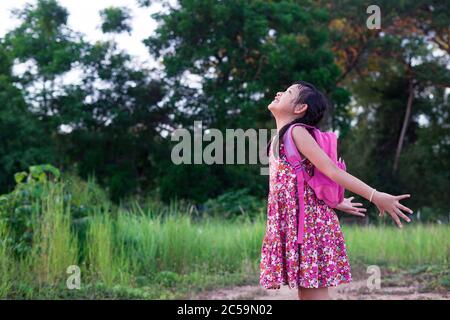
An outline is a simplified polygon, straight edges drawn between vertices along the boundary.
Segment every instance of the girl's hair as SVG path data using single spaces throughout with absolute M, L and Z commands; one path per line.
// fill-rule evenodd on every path
M 305 124 L 311 126 L 317 126 L 317 125 L 323 117 L 324 114 L 329 105 L 329 102 L 325 95 L 318 90 L 315 86 L 305 81 L 298 81 L 293 84 L 297 84 L 299 88 L 299 92 L 298 96 L 294 100 L 295 105 L 300 104 L 307 104 L 308 107 L 304 116 L 296 119 L 285 125 L 281 128 L 278 134 L 278 141 L 281 141 L 285 133 L 292 124 L 299 123 Z M 267 155 L 269 155 L 271 140 L 267 147 Z

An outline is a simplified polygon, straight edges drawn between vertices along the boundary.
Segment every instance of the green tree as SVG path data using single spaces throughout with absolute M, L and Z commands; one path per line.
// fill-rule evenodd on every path
M 9 51 L 4 42 L 0 40 L 0 194 L 9 191 L 14 184 L 13 174 L 35 163 L 54 161 L 55 157 L 55 151 L 51 142 L 51 137 L 45 133 L 37 116 L 29 112 L 26 102 L 20 89 L 13 84 L 17 79 L 12 75 L 13 57 L 13 53 Z
M 159 25 L 154 35 L 144 41 L 151 53 L 164 64 L 167 84 L 170 89 L 168 101 L 177 110 L 173 120 L 187 128 L 192 128 L 193 120 L 202 120 L 205 127 L 213 127 L 222 130 L 226 128 L 266 128 L 273 126 L 267 107 L 276 92 L 301 79 L 312 82 L 334 98 L 335 105 L 339 110 L 335 114 L 340 115 L 349 98 L 344 89 L 336 87 L 336 79 L 341 75 L 328 44 L 328 14 L 326 10 L 310 2 L 280 1 L 236 0 L 223 2 L 183 0 L 175 7 L 168 6 L 164 12 L 153 14 Z M 204 170 L 213 171 L 221 185 L 211 188 L 205 188 L 205 196 L 211 196 L 237 186 L 241 178 L 251 172 L 254 178 L 249 181 L 252 192 L 262 194 L 265 177 L 258 177 L 258 169 L 245 166 L 237 169 L 232 166 L 220 166 Z M 188 180 L 191 168 L 187 165 L 184 170 L 168 168 L 167 180 L 173 180 L 173 175 L 181 175 Z M 175 193 L 194 196 L 189 190 L 171 189 Z M 187 78 L 197 80 L 196 87 L 186 82 Z M 344 122 L 349 119 L 340 117 Z M 239 174 L 234 174 L 239 169 Z
M 328 8 L 331 16 L 329 31 L 336 62 L 342 73 L 337 82 L 352 93 L 353 100 L 348 116 L 353 119 L 353 126 L 341 138 L 342 151 L 351 172 L 381 189 L 396 193 L 410 192 L 412 206 L 416 209 L 428 206 L 435 213 L 449 211 L 444 199 L 438 200 L 436 190 L 448 189 L 448 152 L 445 146 L 448 139 L 448 117 L 444 110 L 448 108 L 449 66 L 448 46 L 449 32 L 448 26 L 449 4 L 445 2 L 424 0 L 395 2 L 382 0 L 376 3 L 381 8 L 381 30 L 369 30 L 366 25 L 368 1 L 345 0 L 337 2 L 317 1 Z
M 13 56 L 20 63 L 28 64 L 28 68 L 17 81 L 25 88 L 24 92 L 27 102 L 34 113 L 46 124 L 49 133 L 59 125 L 58 121 L 54 121 L 58 106 L 55 102 L 59 94 L 63 92 L 63 88 L 58 84 L 58 80 L 64 75 L 71 70 L 73 65 L 80 59 L 82 44 L 78 35 L 67 27 L 68 12 L 54 0 L 38 0 L 35 5 L 27 4 L 22 10 L 16 10 L 16 17 L 21 20 L 21 24 L 5 36 L 6 43 L 10 46 Z
M 117 49 L 117 44 L 112 40 L 92 44 L 85 41 L 82 36 L 67 26 L 68 12 L 54 0 L 40 0 L 34 5 L 29 4 L 15 13 L 21 21 L 20 25 L 5 36 L 5 45 L 17 62 L 31 65 L 22 75 L 12 81 L 23 89 L 21 93 L 24 97 L 23 107 L 28 109 L 36 119 L 39 126 L 49 138 L 46 144 L 55 148 L 55 158 L 50 162 L 62 168 L 74 166 L 84 178 L 94 173 L 102 184 L 106 186 L 114 200 L 145 188 L 154 187 L 157 171 L 156 150 L 161 150 L 158 145 L 164 143 L 161 133 L 166 123 L 170 122 L 168 108 L 159 104 L 164 94 L 163 90 L 157 78 L 153 76 L 153 71 L 135 64 L 131 55 Z M 109 8 L 100 12 L 104 19 L 104 30 L 108 32 L 121 32 L 125 29 L 129 31 L 126 10 Z M 80 75 L 76 80 L 66 85 L 63 80 L 76 72 Z M 38 135 L 29 135 L 31 140 Z M 20 118 L 12 116 L 13 121 Z
M 159 168 L 159 163 L 155 160 L 164 141 L 160 134 L 165 124 L 170 123 L 168 106 L 159 105 L 165 91 L 157 78 L 152 77 L 153 72 L 141 66 L 133 66 L 131 55 L 117 49 L 115 41 L 108 41 L 86 46 L 80 59 L 80 66 L 84 76 L 81 84 L 67 87 L 66 94 L 59 99 L 61 123 L 70 124 L 70 132 L 57 136 L 59 150 L 68 157 L 70 163 L 76 165 L 81 175 L 86 177 L 94 173 L 109 191 L 113 200 L 117 200 L 132 193 L 155 186 L 155 181 Z
M 435 47 L 430 47 L 420 39 L 388 36 L 379 40 L 379 50 L 383 53 L 378 59 L 374 59 L 369 76 L 361 77 L 351 88 L 358 106 L 362 107 L 356 119 L 356 125 L 343 144 L 343 151 L 353 172 L 380 188 L 393 193 L 412 193 L 412 207 L 417 210 L 425 206 L 434 208 L 436 214 L 448 211 L 449 207 L 443 199 L 437 200 L 438 194 L 437 190 L 444 190 L 449 187 L 448 171 L 449 167 L 448 146 L 449 133 L 448 102 L 448 93 L 445 88 L 450 87 L 450 71 L 447 66 L 450 58 L 446 55 L 435 56 Z
M 130 22 L 131 16 L 127 8 L 109 7 L 100 11 L 100 14 L 103 20 L 101 28 L 102 28 L 103 33 L 113 32 L 116 33 L 126 32 L 130 33 L 132 29 L 131 30 Z

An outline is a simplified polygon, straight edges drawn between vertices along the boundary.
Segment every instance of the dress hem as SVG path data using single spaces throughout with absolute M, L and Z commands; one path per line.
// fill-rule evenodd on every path
M 354 280 L 351 278 L 349 279 L 341 280 L 337 283 L 328 285 L 329 286 L 319 286 L 321 285 L 309 287 L 296 285 L 295 284 L 292 286 L 288 283 L 284 282 L 280 283 L 277 287 L 267 287 L 260 284 L 260 287 L 266 290 L 280 290 L 282 286 L 288 286 L 290 290 L 291 289 L 297 289 L 301 288 L 310 289 L 327 288 L 336 287 L 342 284 L 350 283 Z

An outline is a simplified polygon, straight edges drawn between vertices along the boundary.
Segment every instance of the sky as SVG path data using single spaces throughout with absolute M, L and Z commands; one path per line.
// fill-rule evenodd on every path
M 126 7 L 130 10 L 132 17 L 132 34 L 125 33 L 114 36 L 120 48 L 125 50 L 130 54 L 134 56 L 136 60 L 141 62 L 151 67 L 156 65 L 155 61 L 149 55 L 148 50 L 141 41 L 153 33 L 157 26 L 156 22 L 149 15 L 161 9 L 161 4 L 155 3 L 149 8 L 142 8 L 137 6 L 137 0 L 58 0 L 59 4 L 66 8 L 69 12 L 68 25 L 74 30 L 83 33 L 88 41 L 92 41 L 99 40 L 106 37 L 101 31 L 101 21 L 99 13 L 100 10 L 110 6 L 119 7 Z M 27 3 L 36 3 L 36 0 L 0 0 L 0 37 L 18 25 L 19 21 L 11 16 L 10 9 L 17 8 L 21 8 Z

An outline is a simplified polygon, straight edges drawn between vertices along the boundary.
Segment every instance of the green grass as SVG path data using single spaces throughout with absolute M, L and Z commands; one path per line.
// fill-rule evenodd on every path
M 127 209 L 121 208 L 113 212 L 107 203 L 100 205 L 88 219 L 85 228 L 85 237 L 80 237 L 75 234 L 69 208 L 63 205 L 62 196 L 63 185 L 49 185 L 38 204 L 33 223 L 36 230 L 31 253 L 23 257 L 13 256 L 8 245 L 3 241 L 0 250 L 0 298 L 111 298 L 168 299 L 186 297 L 195 292 L 216 287 L 246 283 L 256 283 L 259 276 L 259 266 L 260 252 L 266 224 L 265 215 L 258 216 L 256 220 L 242 219 L 233 221 L 216 218 L 194 217 L 191 210 L 175 204 L 163 212 L 159 212 L 150 205 L 146 209 L 136 206 Z M 448 269 L 450 242 L 450 225 L 406 225 L 403 230 L 385 226 L 343 226 L 347 247 L 352 264 L 375 264 L 401 268 L 415 268 L 422 265 L 438 265 Z M 81 270 L 81 290 L 66 289 L 67 268 L 71 265 L 78 265 Z M 0 235 L 2 240 L 8 231 L 4 225 L 0 225 Z
M 401 229 L 395 227 L 383 226 L 352 227 L 344 226 L 343 230 L 347 246 L 348 253 L 352 262 L 357 263 L 385 265 L 391 265 L 401 267 L 414 267 L 418 265 L 448 265 L 450 253 L 450 225 L 436 225 L 410 224 Z
M 88 260 L 88 273 L 94 279 L 98 279 L 108 287 L 112 287 L 116 284 L 124 285 L 130 283 L 130 268 L 132 261 L 129 256 L 123 242 L 115 241 L 114 237 L 115 231 L 115 224 L 107 213 L 94 215 L 91 220 L 88 227 L 87 244 L 86 248 Z
M 239 223 L 217 219 L 205 219 L 196 223 L 189 214 L 169 214 L 164 217 L 159 216 L 150 218 L 145 215 L 120 211 L 117 217 L 116 228 L 116 238 L 127 247 L 127 254 L 134 262 L 134 267 L 136 272 L 144 271 L 153 273 L 162 270 L 170 270 L 182 274 L 199 271 L 208 273 L 220 270 L 227 271 L 238 271 L 248 262 L 255 263 L 258 257 L 263 234 L 262 222 L 253 223 L 249 222 Z
M 0 223 L 0 297 L 5 297 L 10 290 L 12 286 L 12 262 L 11 253 L 8 247 L 5 243 L 4 239 L 6 238 L 7 231 L 4 223 Z
M 71 229 L 71 222 L 69 213 L 69 209 L 64 206 L 62 191 L 62 185 L 48 185 L 44 189 L 41 203 L 39 203 L 41 213 L 40 217 L 34 216 L 34 225 L 37 226 L 34 236 L 33 243 L 33 248 L 29 262 L 30 269 L 36 278 L 40 287 L 50 285 L 55 285 L 66 278 L 66 270 L 68 266 L 77 264 L 78 245 L 74 234 Z

